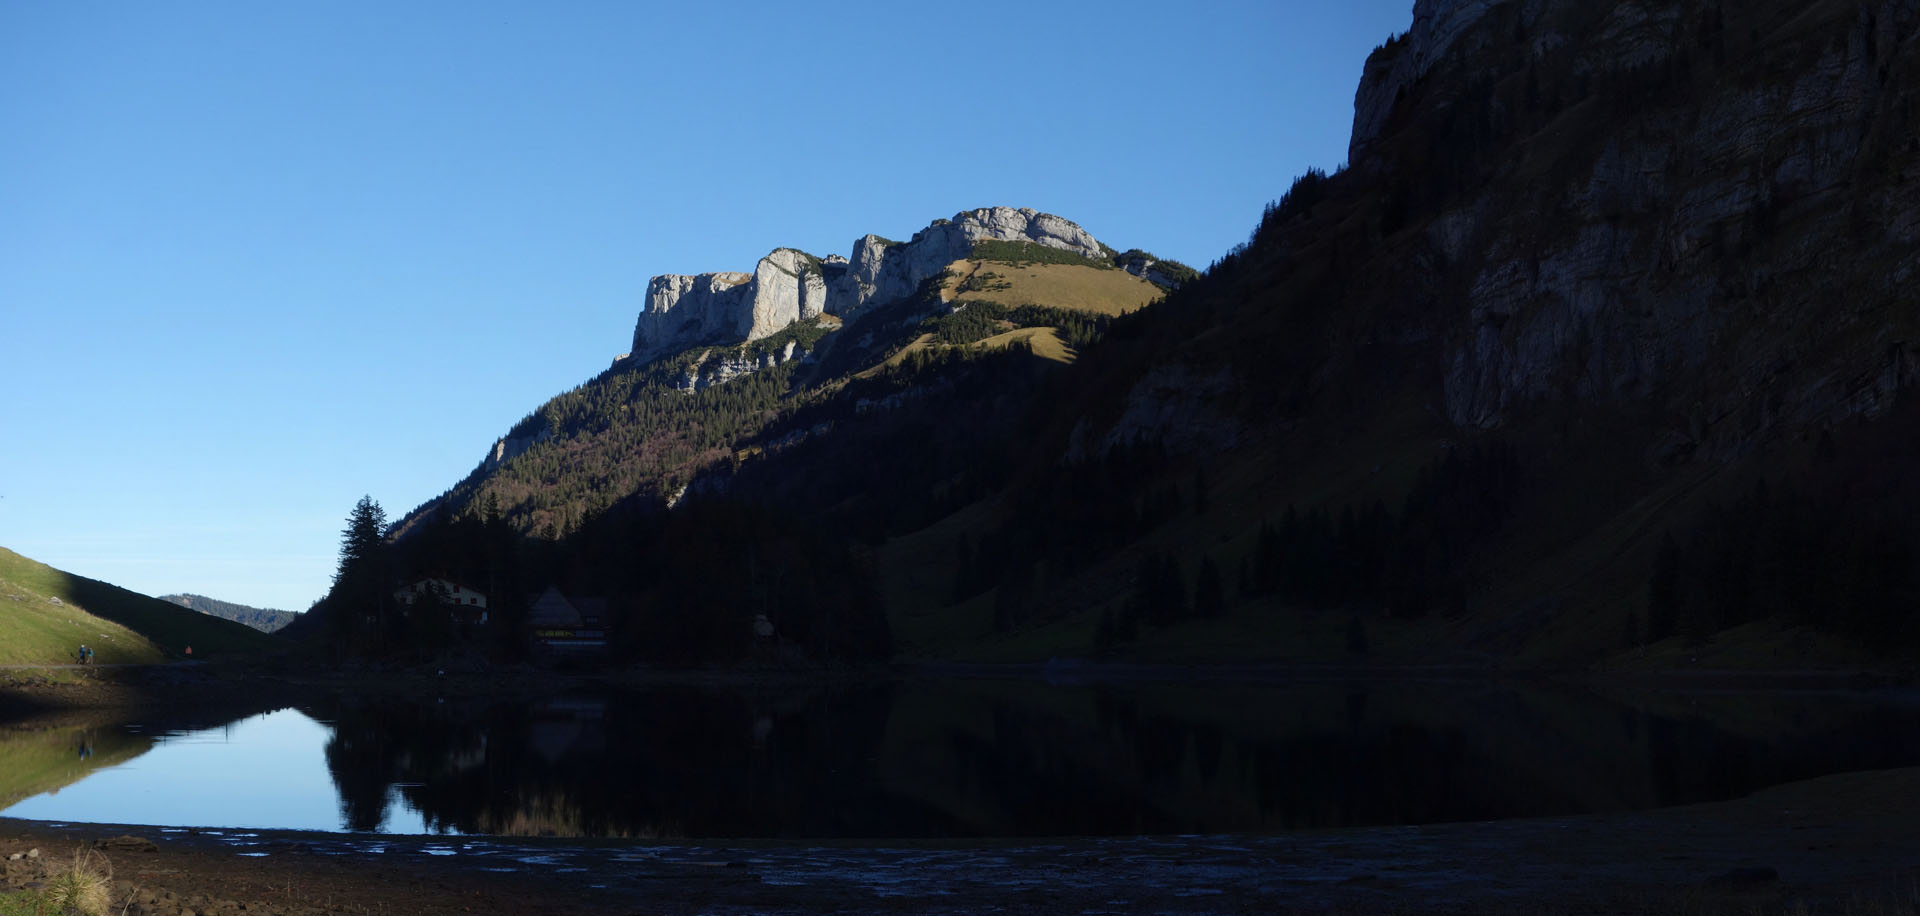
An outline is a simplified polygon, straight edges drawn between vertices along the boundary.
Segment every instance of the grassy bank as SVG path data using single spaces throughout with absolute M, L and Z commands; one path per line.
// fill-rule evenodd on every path
M 0 547 L 0 665 L 71 664 L 81 643 L 95 649 L 98 664 L 151 664 L 182 656 L 190 645 L 195 657 L 214 657 L 262 651 L 277 644 L 273 638 L 239 624 L 205 615 L 112 585 L 67 573 Z

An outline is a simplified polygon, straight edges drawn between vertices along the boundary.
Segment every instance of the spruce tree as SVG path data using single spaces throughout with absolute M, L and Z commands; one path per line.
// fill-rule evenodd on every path
M 385 545 L 383 536 L 386 520 L 383 508 L 369 496 L 363 496 L 349 515 L 348 526 L 343 532 L 343 539 L 340 551 L 340 564 L 334 580 L 336 586 L 371 566 L 383 554 Z
M 347 527 L 343 530 L 339 562 L 329 599 L 335 619 L 336 635 L 348 637 L 364 646 L 381 643 L 392 602 L 389 592 L 393 586 L 385 538 L 386 516 L 380 505 L 369 496 L 363 496 L 349 515 Z

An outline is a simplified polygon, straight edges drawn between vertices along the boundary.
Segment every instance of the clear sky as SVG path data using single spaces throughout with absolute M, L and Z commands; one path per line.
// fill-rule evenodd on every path
M 0 545 L 47 564 L 151 594 L 190 591 L 238 603 L 303 610 L 328 587 L 347 513 L 364 493 L 397 517 L 459 481 L 512 423 L 624 353 L 650 275 L 745 269 L 778 245 L 843 256 L 863 233 L 904 239 L 934 219 L 984 205 L 1029 206 L 1069 218 L 1115 248 L 1140 247 L 1202 267 L 1241 240 L 1299 172 L 1344 161 L 1355 87 L 1367 52 L 1411 23 L 1411 0 L 1160 3 L 733 3 L 221 0 L 106 2 L 0 2 Z

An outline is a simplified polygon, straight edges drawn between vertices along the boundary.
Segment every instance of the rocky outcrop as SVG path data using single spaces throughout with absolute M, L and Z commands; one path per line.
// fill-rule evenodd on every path
M 498 439 L 482 463 L 483 472 L 491 472 L 540 443 L 544 443 L 552 438 L 552 432 L 543 422 L 536 432 Z
M 977 242 L 987 240 L 1029 242 L 1103 259 L 1101 243 L 1069 220 L 1028 209 L 997 207 L 961 212 L 951 219 L 937 220 L 902 244 L 869 234 L 855 242 L 850 258 L 817 258 L 794 249 L 778 249 L 761 260 L 753 273 L 711 273 L 692 276 L 666 275 L 653 278 L 633 336 L 630 358 L 642 362 L 694 346 L 739 343 L 761 339 L 795 322 L 827 314 L 852 316 L 870 307 L 907 298 L 954 261 L 968 256 Z
M 1349 162 L 1357 166 L 1365 160 L 1368 147 L 1384 128 L 1396 105 L 1404 100 L 1408 87 L 1425 75 L 1488 10 L 1508 0 L 1414 0 L 1412 24 L 1407 32 L 1387 42 L 1366 61 L 1355 99 L 1355 117 L 1349 145 Z
M 1130 253 L 1125 256 L 1117 256 L 1117 265 L 1130 274 L 1166 289 L 1177 288 L 1183 280 L 1180 273 L 1171 269 L 1168 265 L 1147 255 L 1138 253 Z
M 835 290 L 833 313 L 852 316 L 868 306 L 910 297 L 926 280 L 936 276 L 955 260 L 970 256 L 976 242 L 989 240 L 1030 242 L 1102 260 L 1105 255 L 1099 242 L 1082 228 L 1066 219 L 1028 209 L 997 207 L 961 212 L 949 220 L 939 220 L 914 235 L 910 241 L 898 244 L 870 234 L 855 242 L 848 275 Z
M 734 272 L 656 276 L 649 284 L 645 307 L 640 314 L 633 337 L 630 357 L 642 361 L 695 345 L 750 342 L 770 335 L 797 321 L 822 315 L 827 305 L 827 271 L 820 260 L 798 250 L 782 248 L 761 259 L 751 275 Z
M 688 393 L 727 382 L 744 375 L 781 365 L 796 358 L 797 342 L 790 340 L 780 347 L 758 355 L 730 349 L 717 353 L 711 350 L 701 353 L 674 384 L 674 388 Z
M 1073 429 L 1064 461 L 1071 465 L 1103 457 L 1117 448 L 1139 442 L 1156 442 L 1174 457 L 1200 452 L 1216 453 L 1235 447 L 1244 437 L 1243 425 L 1221 406 L 1235 386 L 1230 370 L 1224 366 L 1208 369 L 1177 363 L 1158 366 L 1146 373 L 1128 393 L 1122 414 L 1102 432 L 1096 433 L 1083 418 Z
M 1401 312 L 1417 336 L 1440 343 L 1441 411 L 1455 425 L 1488 429 L 1546 402 L 1609 404 L 1665 418 L 1659 461 L 1745 453 L 1767 437 L 1883 410 L 1910 379 L 1917 322 L 1903 306 L 1907 285 L 1920 271 L 1920 183 L 1912 180 L 1912 138 L 1920 124 L 1920 5 L 1902 0 L 1732 6 L 1685 2 L 1588 5 L 1566 0 L 1435 0 L 1416 4 L 1411 31 L 1374 53 L 1356 100 L 1351 158 L 1359 179 L 1382 184 L 1411 214 L 1395 214 L 1385 240 L 1404 286 L 1427 303 Z

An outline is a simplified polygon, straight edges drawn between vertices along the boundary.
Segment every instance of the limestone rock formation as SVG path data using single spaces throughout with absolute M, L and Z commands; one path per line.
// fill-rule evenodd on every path
M 650 280 L 645 306 L 637 321 L 630 356 L 643 361 L 680 349 L 701 344 L 738 343 L 761 339 L 799 320 L 815 317 L 824 312 L 827 304 L 826 268 L 820 260 L 798 250 L 781 248 L 761 259 L 752 274 L 724 272 L 695 275 L 661 275 Z
M 1066 219 L 1028 209 L 996 207 L 966 211 L 930 225 L 902 244 L 868 234 L 854 243 L 850 258 L 818 258 L 794 249 L 777 249 L 759 262 L 752 274 L 718 273 L 656 276 L 649 284 L 645 305 L 636 323 L 630 357 L 642 362 L 694 346 L 739 343 L 760 339 L 799 321 L 825 314 L 852 316 L 869 307 L 906 298 L 953 261 L 969 256 L 975 243 L 984 240 L 1029 242 L 1103 259 L 1102 245 L 1084 229 Z
M 1149 256 L 1135 252 L 1123 257 L 1117 256 L 1118 266 L 1128 273 L 1146 280 L 1165 289 L 1172 289 L 1180 286 L 1181 278 L 1168 270 L 1164 263 Z
M 1802 429 L 1884 409 L 1916 360 L 1903 290 L 1920 271 L 1920 185 L 1912 181 L 1912 137 L 1920 125 L 1920 5 L 1900 0 L 1757 7 L 1686 2 L 1589 5 L 1562 0 L 1420 0 L 1410 31 L 1374 52 L 1356 97 L 1350 166 L 1365 180 L 1380 182 L 1401 209 L 1383 229 L 1406 283 L 1426 304 L 1408 308 L 1401 336 L 1427 336 L 1441 346 L 1444 416 L 1461 427 L 1498 427 L 1532 404 L 1569 399 L 1579 403 L 1658 404 L 1673 425 L 1668 458 L 1743 452 L 1774 430 Z
M 1207 369 L 1176 363 L 1154 367 L 1137 381 L 1125 399 L 1123 413 L 1098 437 L 1084 418 L 1073 428 L 1064 460 L 1071 465 L 1111 454 L 1116 448 L 1139 442 L 1157 442 L 1170 456 L 1232 449 L 1246 436 L 1245 426 L 1220 404 L 1232 393 L 1234 384 L 1230 370 L 1224 366 Z
M 552 438 L 552 432 L 543 422 L 536 431 L 516 436 L 512 435 L 497 440 L 482 463 L 482 470 L 489 472 L 497 469 L 502 465 L 527 451 L 535 445 L 548 441 Z
M 1104 257 L 1100 243 L 1078 225 L 1064 219 L 1025 208 L 994 207 L 963 212 L 948 220 L 939 220 L 914 235 L 907 243 L 893 243 L 870 234 L 855 242 L 849 275 L 835 291 L 835 314 L 855 314 L 869 305 L 893 301 L 912 295 L 924 281 L 939 274 L 950 262 L 969 256 L 975 243 L 984 240 L 1029 242 L 1076 253 L 1095 259 Z
M 1369 144 L 1383 131 L 1395 106 L 1404 100 L 1408 87 L 1427 73 L 1468 29 L 1483 18 L 1489 9 L 1506 0 L 1415 0 L 1412 24 L 1407 32 L 1389 42 L 1367 60 L 1355 100 L 1355 118 L 1349 144 L 1349 162 L 1356 165 L 1364 162 Z
M 710 350 L 702 353 L 674 384 L 677 389 L 690 392 L 725 383 L 746 374 L 778 366 L 796 358 L 797 342 L 790 340 L 781 347 L 759 355 L 739 352 L 716 353 Z

